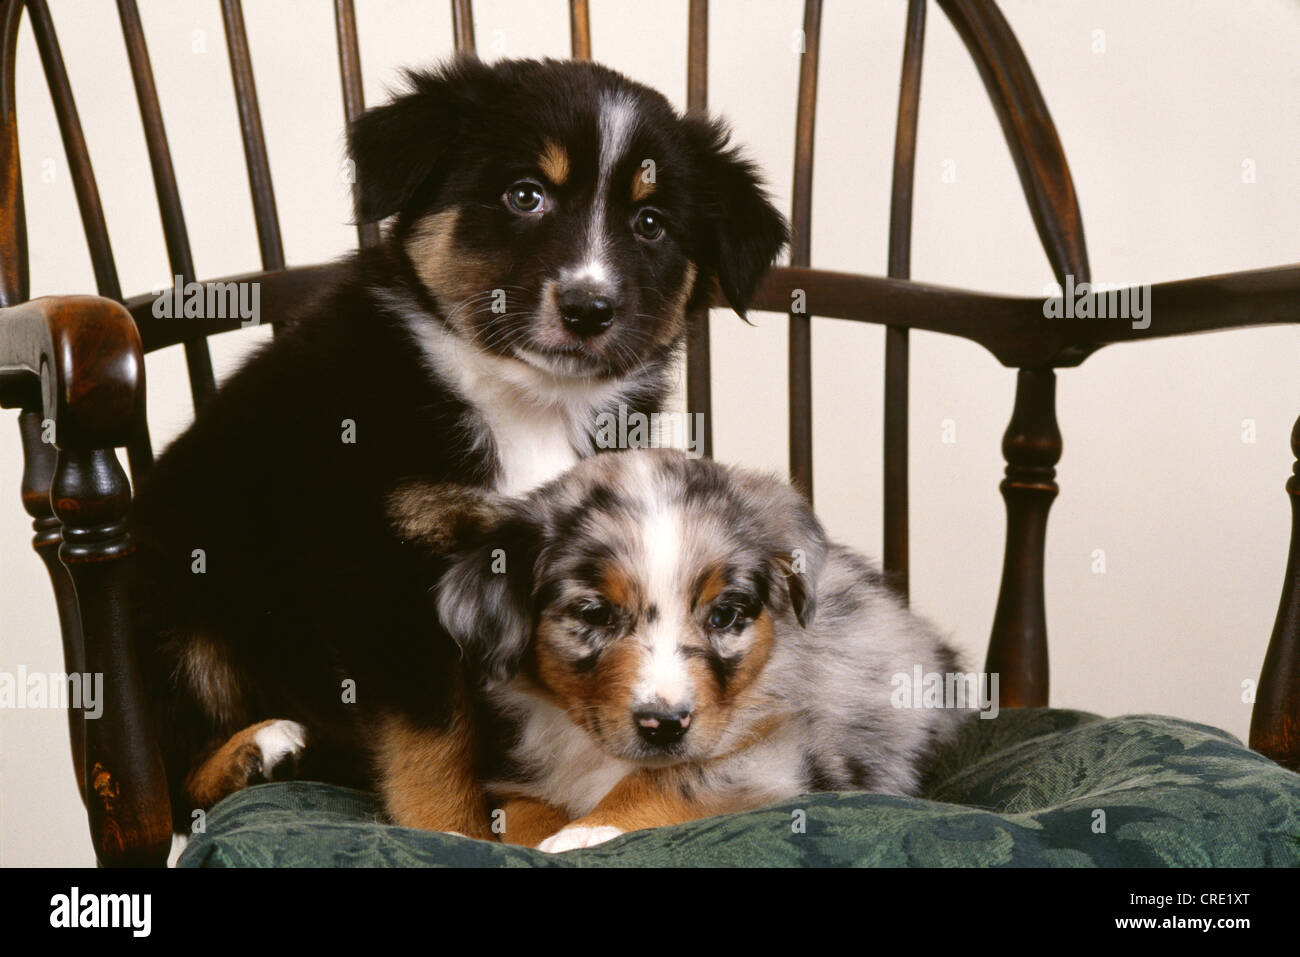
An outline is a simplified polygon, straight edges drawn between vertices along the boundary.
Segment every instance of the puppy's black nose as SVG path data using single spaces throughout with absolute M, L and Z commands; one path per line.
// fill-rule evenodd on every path
M 561 317 L 566 327 L 572 332 L 582 338 L 592 337 L 605 331 L 613 322 L 615 307 L 615 303 L 612 297 L 598 293 L 586 288 L 577 287 L 564 290 L 558 297 L 558 304 Z
M 634 713 L 634 718 L 640 738 L 657 747 L 667 747 L 681 740 L 686 733 L 691 722 L 691 714 L 688 710 L 669 713 L 650 711 L 639 711 Z

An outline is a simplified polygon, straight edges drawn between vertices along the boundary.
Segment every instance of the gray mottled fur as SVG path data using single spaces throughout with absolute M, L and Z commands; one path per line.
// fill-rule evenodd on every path
M 688 754 L 672 768 L 684 793 L 709 795 L 740 809 L 819 790 L 863 790 L 913 795 L 938 748 L 952 740 L 973 709 L 896 707 L 891 699 L 896 674 L 960 672 L 957 656 L 931 625 L 906 609 L 874 566 L 849 548 L 829 542 L 804 498 L 782 480 L 663 449 L 597 455 L 518 502 L 496 503 L 495 522 L 474 546 L 462 551 L 440 584 L 439 609 L 444 624 L 472 659 L 483 664 L 483 695 L 514 730 L 502 745 L 509 754 L 492 788 L 497 794 L 534 796 L 582 816 L 624 775 L 646 765 L 624 747 L 595 739 L 519 672 L 546 602 L 561 604 L 580 589 L 573 579 L 592 555 L 614 555 L 637 575 L 646 517 L 674 510 L 679 518 L 682 578 L 720 561 L 737 570 L 771 571 L 766 605 L 774 625 L 770 656 L 728 723 L 706 752 Z M 487 574 L 492 554 L 505 554 L 513 565 L 510 574 Z

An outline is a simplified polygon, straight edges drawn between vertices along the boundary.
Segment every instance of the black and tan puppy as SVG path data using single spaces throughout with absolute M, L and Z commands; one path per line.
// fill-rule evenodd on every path
M 433 72 L 410 74 L 410 91 L 361 117 L 349 133 L 362 221 L 391 220 L 380 247 L 353 257 L 342 279 L 294 317 L 290 327 L 238 372 L 142 482 L 134 508 L 138 642 L 153 691 L 178 830 L 188 829 L 191 811 L 301 759 L 329 781 L 376 784 L 399 824 L 483 834 L 483 805 L 470 768 L 471 733 L 462 712 L 458 649 L 445 635 L 431 643 L 425 556 L 415 561 L 389 531 L 384 504 L 396 485 L 413 478 L 522 493 L 594 451 L 597 417 L 624 406 L 647 414 L 658 407 L 691 310 L 707 301 L 715 284 L 739 312 L 786 238 L 786 226 L 720 125 L 701 116 L 680 116 L 661 95 L 600 66 L 578 62 L 459 60 Z
M 480 776 L 503 815 L 505 840 L 560 851 L 596 844 L 619 833 L 752 808 L 814 791 L 854 790 L 913 795 L 938 751 L 974 713 L 979 691 L 958 668 L 956 654 L 928 623 L 908 611 L 867 560 L 828 539 L 805 500 L 784 481 L 667 450 L 641 450 L 594 457 L 520 500 L 461 493 L 459 527 L 448 527 L 448 491 L 413 485 L 393 497 L 393 519 L 410 539 L 460 539 L 463 543 L 436 591 L 442 623 L 464 650 L 485 735 Z M 899 675 L 911 682 L 915 670 L 962 683 L 956 701 L 901 701 Z

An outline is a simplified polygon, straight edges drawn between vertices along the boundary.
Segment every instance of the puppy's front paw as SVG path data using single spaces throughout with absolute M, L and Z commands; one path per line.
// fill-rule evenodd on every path
M 299 756 L 304 751 L 307 735 L 306 728 L 300 723 L 285 719 L 269 721 L 254 732 L 253 738 L 260 760 L 260 766 L 252 777 L 254 780 L 259 777 L 267 781 L 279 780 L 293 777 Z
M 231 793 L 254 784 L 292 778 L 296 775 L 308 736 L 307 728 L 297 722 L 285 719 L 271 719 L 246 728 L 234 735 L 192 772 L 187 781 L 186 791 L 196 807 L 207 808 Z
M 622 834 L 620 829 L 610 826 L 571 826 L 565 828 L 548 838 L 538 845 L 539 850 L 550 853 L 560 853 L 575 849 L 590 847 L 606 842 Z

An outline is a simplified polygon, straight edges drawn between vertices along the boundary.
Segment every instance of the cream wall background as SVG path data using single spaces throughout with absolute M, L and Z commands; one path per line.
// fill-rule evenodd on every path
M 1300 329 L 1276 328 L 1110 348 L 1059 376 L 1058 415 L 1065 443 L 1046 554 L 1053 704 L 1108 713 L 1163 712 L 1223 727 L 1244 738 L 1250 718 L 1241 683 L 1257 677 L 1275 611 L 1287 547 L 1288 434 L 1300 407 Z M 1057 122 L 1080 196 L 1096 281 L 1149 282 L 1289 263 L 1300 259 L 1300 4 L 1292 0 L 1002 1 Z M 1011 410 L 1015 376 L 975 345 L 923 332 L 913 335 L 911 432 L 913 605 L 954 637 L 973 666 L 981 666 L 999 583 L 1003 535 L 1000 440 Z M 913 276 L 927 282 L 1037 296 L 1051 279 L 992 109 L 965 49 L 936 6 L 930 5 L 917 160 Z M 889 183 L 905 3 L 829 0 L 824 20 L 812 245 L 815 266 L 885 273 Z M 295 265 L 335 258 L 355 243 L 341 167 L 342 107 L 328 0 L 244 0 L 287 258 Z M 209 278 L 258 268 L 254 228 L 216 0 L 144 0 L 140 2 L 199 274 Z M 123 286 L 130 294 L 163 286 L 170 276 L 119 26 L 108 0 L 51 2 L 100 187 Z M 879 327 L 814 321 L 816 495 L 821 516 L 837 537 L 879 555 L 883 334 Z M 789 209 L 800 4 L 795 0 L 714 0 L 711 21 L 710 101 L 766 170 L 779 204 Z M 92 864 L 60 711 L 1 711 L 0 716 L 0 865 Z M 30 31 L 20 40 L 19 110 L 34 295 L 94 291 L 70 182 Z M 785 468 L 785 318 L 755 313 L 755 329 L 719 312 L 713 322 L 717 456 L 780 471 Z M 17 496 L 21 459 L 13 412 L 3 413 L 0 436 L 0 671 L 63 670 L 54 605 Z M 686 1 L 595 0 L 593 47 L 601 59 L 685 103 Z M 379 102 L 403 65 L 425 64 L 451 50 L 447 4 L 358 0 L 367 103 Z M 476 27 L 485 56 L 567 55 L 567 16 L 564 1 L 479 0 Z M 193 415 L 179 349 L 148 357 L 148 400 L 155 445 L 160 450 Z M 213 339 L 220 378 L 264 333 Z M 1242 442 L 1243 419 L 1256 421 L 1257 442 Z M 1092 573 L 1094 549 L 1105 549 L 1106 573 Z M 944 420 L 953 420 L 957 442 L 942 442 Z M 1248 159 L 1257 179 L 1242 182 Z

